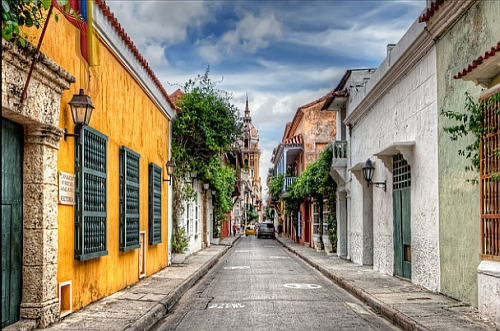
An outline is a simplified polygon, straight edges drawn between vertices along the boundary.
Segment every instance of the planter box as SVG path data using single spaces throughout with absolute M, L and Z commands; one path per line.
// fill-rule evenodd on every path
M 184 253 L 172 253 L 172 264 L 180 264 L 184 263 L 186 256 L 186 254 Z

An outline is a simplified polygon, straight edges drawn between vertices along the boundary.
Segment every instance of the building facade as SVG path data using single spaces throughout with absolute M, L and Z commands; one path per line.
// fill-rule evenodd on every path
M 327 110 L 323 107 L 329 96 L 325 96 L 320 99 L 298 108 L 292 121 L 286 124 L 282 141 L 274 150 L 271 162 L 274 164 L 273 176 L 284 175 L 283 194 L 286 195 L 287 188 L 305 171 L 306 167 L 314 162 L 336 134 L 336 112 Z M 285 217 L 284 234 L 301 243 L 314 247 L 318 246 L 319 220 L 315 215 L 314 202 L 309 198 L 305 198 L 301 205 L 298 217 L 297 228 L 293 227 L 289 219 Z M 328 242 L 327 231 L 323 231 L 323 242 Z
M 97 1 L 90 6 L 86 20 L 93 29 L 87 30 L 89 51 L 84 54 L 79 42 L 83 40 L 81 30 L 86 24 L 75 24 L 64 18 L 56 22 L 53 16 L 49 18 L 47 28 L 33 74 L 28 75 L 35 51 L 33 47 L 20 48 L 2 38 L 2 142 L 11 141 L 11 149 L 2 149 L 2 190 L 10 191 L 8 200 L 2 200 L 3 215 L 1 227 L 11 229 L 10 244 L 2 247 L 2 259 L 8 256 L 8 280 L 1 285 L 14 294 L 2 299 L 2 307 L 8 306 L 9 316 L 2 320 L 2 327 L 15 323 L 24 329 L 45 327 L 67 314 L 138 281 L 167 266 L 169 253 L 170 187 L 165 165 L 170 158 L 170 142 L 171 122 L 176 115 L 176 108 L 153 72 L 103 1 Z M 81 89 L 95 107 L 87 126 L 75 126 L 70 109 L 70 101 L 80 97 Z M 77 41 L 76 46 L 67 41 Z

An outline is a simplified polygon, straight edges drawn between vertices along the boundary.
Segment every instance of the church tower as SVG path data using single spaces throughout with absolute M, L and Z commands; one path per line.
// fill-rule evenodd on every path
M 245 193 L 243 198 L 246 204 L 252 204 L 257 207 L 256 210 L 259 215 L 259 221 L 262 221 L 262 190 L 260 174 L 260 162 L 259 135 L 258 131 L 253 124 L 251 119 L 247 95 L 243 121 L 242 139 L 240 141 L 240 148 L 243 164 L 242 180 L 246 183 L 245 187 L 242 191 Z

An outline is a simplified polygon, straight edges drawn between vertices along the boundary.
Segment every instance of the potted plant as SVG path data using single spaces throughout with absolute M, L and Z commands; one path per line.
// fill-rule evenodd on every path
M 175 264 L 183 263 L 186 257 L 185 253 L 188 248 L 189 244 L 188 239 L 186 235 L 186 231 L 184 227 L 177 227 L 172 236 L 172 242 L 171 240 L 172 248 L 172 263 Z

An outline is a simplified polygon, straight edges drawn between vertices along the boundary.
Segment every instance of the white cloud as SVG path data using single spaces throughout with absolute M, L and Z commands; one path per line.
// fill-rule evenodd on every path
M 253 13 L 247 12 L 241 20 L 236 24 L 235 28 L 224 33 L 220 39 L 217 39 L 213 36 L 197 42 L 198 51 L 201 57 L 206 61 L 213 63 L 217 62 L 228 56 L 237 56 L 241 54 L 255 54 L 258 50 L 266 48 L 274 41 L 282 37 L 282 30 L 280 24 L 273 14 L 268 13 L 262 16 L 256 15 Z

